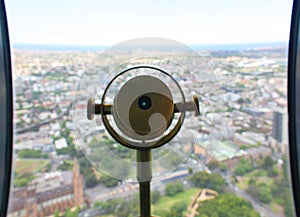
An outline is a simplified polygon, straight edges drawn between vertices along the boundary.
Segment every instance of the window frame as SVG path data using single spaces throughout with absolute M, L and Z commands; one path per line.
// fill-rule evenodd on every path
M 299 32 L 300 10 L 300 0 L 294 0 L 290 32 L 289 50 L 288 57 L 288 97 L 289 129 L 289 143 L 290 165 L 290 170 L 292 186 L 294 201 L 294 205 L 297 216 L 300 216 L 300 135 L 300 71 L 300 36 Z
M 12 79 L 11 56 L 6 13 L 5 7 L 4 0 L 1 0 L 0 3 L 0 104 L 1 102 L 0 111 L 0 166 L 0 216 L 7 216 L 7 211 L 10 191 L 11 173 L 12 164 L 13 144 L 13 98 Z

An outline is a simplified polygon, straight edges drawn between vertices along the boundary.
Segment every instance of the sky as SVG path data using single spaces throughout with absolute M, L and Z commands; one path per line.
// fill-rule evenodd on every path
M 169 1 L 161 0 L 80 0 L 6 0 L 6 5 L 11 43 L 49 44 L 64 45 L 101 45 L 110 46 L 128 40 L 143 37 L 158 37 L 170 39 L 189 45 L 201 44 L 229 44 L 288 41 L 292 6 L 292 0 L 173 0 Z

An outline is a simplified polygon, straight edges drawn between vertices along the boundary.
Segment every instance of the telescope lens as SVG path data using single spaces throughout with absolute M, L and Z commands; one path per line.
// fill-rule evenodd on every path
M 138 105 L 140 109 L 144 110 L 148 110 L 152 105 L 151 99 L 147 96 L 142 96 L 138 101 Z

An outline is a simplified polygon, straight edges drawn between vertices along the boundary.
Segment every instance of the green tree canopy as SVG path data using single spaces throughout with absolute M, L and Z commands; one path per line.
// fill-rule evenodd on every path
M 238 165 L 235 170 L 235 174 L 241 176 L 245 175 L 245 174 L 254 170 L 254 168 L 251 162 L 249 161 L 244 160 L 246 159 L 241 159 Z
M 18 157 L 21 158 L 48 158 L 48 155 L 46 154 L 42 154 L 42 151 L 40 150 L 24 149 L 20 150 L 18 153 Z
M 199 215 L 198 213 L 197 217 L 231 217 L 235 216 L 252 217 L 257 217 L 261 216 L 255 211 L 250 203 L 244 199 L 236 196 L 232 194 L 219 194 L 215 199 L 206 201 L 201 204 L 199 210 L 198 208 Z
M 182 217 L 183 215 L 183 213 L 186 209 L 187 211 L 187 206 L 186 204 L 181 202 L 178 202 L 173 205 L 168 213 L 166 213 L 166 217 Z
M 195 186 L 201 188 L 209 188 L 213 190 L 215 190 L 219 192 L 223 192 L 225 187 L 226 187 L 226 183 L 223 177 L 219 174 L 214 173 L 210 174 L 209 174 L 205 172 L 200 172 L 193 174 L 191 178 L 190 179 Z
M 153 190 L 151 193 L 151 202 L 152 204 L 156 204 L 156 203 L 159 199 L 161 196 L 160 192 L 157 190 Z
M 118 180 L 109 176 L 105 175 L 103 175 L 102 177 L 101 175 L 100 182 L 102 183 L 107 187 L 113 187 L 117 185 L 118 184 Z
M 165 188 L 165 193 L 166 195 L 171 197 L 177 194 L 178 193 L 183 192 L 184 188 L 183 184 L 179 182 L 175 182 L 177 183 L 168 183 Z

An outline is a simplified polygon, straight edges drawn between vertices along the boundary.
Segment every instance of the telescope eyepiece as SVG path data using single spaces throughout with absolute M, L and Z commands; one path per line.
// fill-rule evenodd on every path
M 147 110 L 151 108 L 152 104 L 151 98 L 145 95 L 144 95 L 140 97 L 138 101 L 138 107 L 143 110 Z

